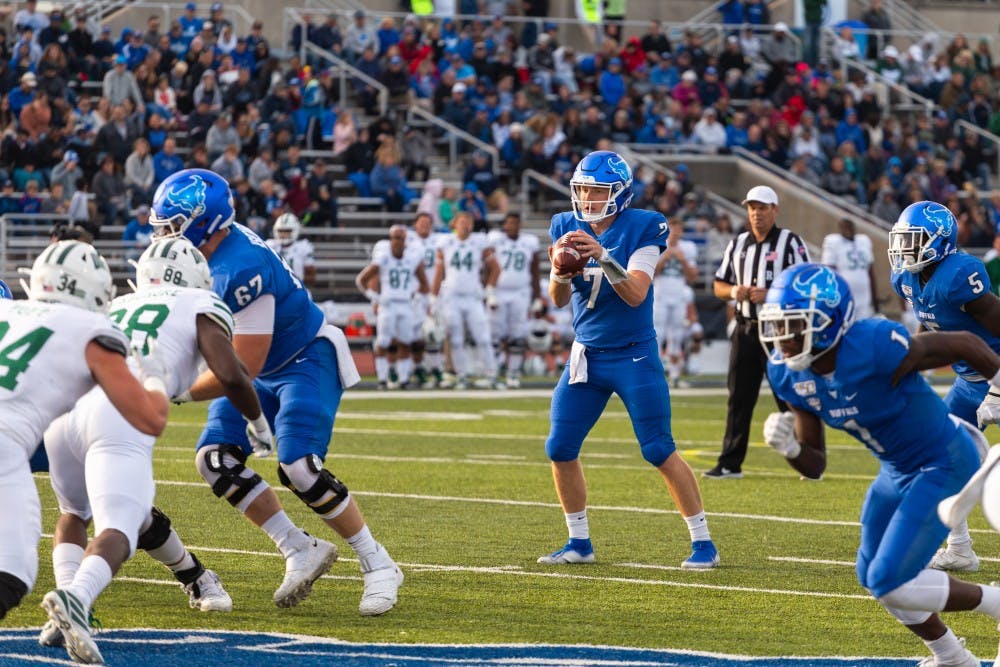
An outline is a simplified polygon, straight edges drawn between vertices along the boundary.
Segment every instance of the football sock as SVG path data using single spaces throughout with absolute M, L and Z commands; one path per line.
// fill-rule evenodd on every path
M 971 549 L 972 541 L 967 522 L 964 520 L 950 532 L 947 537 L 947 544 L 949 548 L 953 547 L 964 547 L 961 551 L 966 551 Z
M 112 572 L 110 566 L 103 557 L 91 554 L 84 558 L 71 584 L 64 589 L 74 594 L 88 610 L 93 606 L 94 601 L 98 596 L 110 583 L 112 579 Z
M 392 562 L 384 548 L 374 539 L 366 524 L 359 532 L 346 540 L 358 557 L 362 572 L 366 573 L 389 566 Z
M 497 372 L 496 356 L 492 349 L 492 346 L 484 345 L 481 354 L 483 366 L 483 375 L 490 377 L 495 377 Z
M 578 512 L 565 514 L 566 525 L 567 525 L 570 539 L 589 539 L 589 524 L 587 516 L 587 510 Z
M 957 663 L 963 656 L 965 649 L 952 630 L 948 628 L 943 636 L 935 640 L 924 640 L 924 642 L 931 651 L 937 660 L 937 664 L 942 664 Z
M 165 543 L 158 548 L 146 551 L 149 555 L 175 573 L 195 567 L 195 562 L 191 555 L 184 546 L 177 533 L 171 528 L 170 533 Z
M 375 369 L 378 382 L 385 382 L 388 380 L 389 370 L 389 363 L 387 358 L 383 356 L 375 357 Z
M 688 527 L 692 542 L 699 541 L 706 541 L 711 539 L 707 524 L 707 520 L 704 511 L 694 515 L 684 518 Z
M 406 384 L 409 380 L 411 374 L 412 364 L 412 358 L 401 358 L 403 359 L 398 359 L 396 364 L 398 375 L 398 379 L 401 384 Z
M 466 355 L 464 345 L 460 343 L 457 345 L 452 345 L 451 350 L 452 363 L 453 363 L 455 374 L 461 378 L 465 377 L 467 373 Z
M 510 355 L 507 373 L 508 377 L 518 377 L 523 363 L 524 355 L 521 353 L 511 353 Z
M 64 542 L 53 546 L 52 559 L 56 587 L 61 589 L 71 584 L 75 575 L 79 568 L 84 557 L 84 548 L 74 543 Z
M 974 609 L 974 611 L 984 613 L 1000 620 L 1000 588 L 995 586 L 979 585 L 982 592 L 982 597 L 980 602 Z
M 279 510 L 260 527 L 275 543 L 283 555 L 287 558 L 291 552 L 299 548 L 305 541 L 305 533 L 298 529 L 283 510 Z

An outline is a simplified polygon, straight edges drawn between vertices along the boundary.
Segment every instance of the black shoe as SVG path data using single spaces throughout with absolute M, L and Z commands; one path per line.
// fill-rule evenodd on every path
M 741 479 L 743 475 L 740 468 L 731 469 L 718 464 L 711 469 L 702 473 L 702 477 L 714 479 Z

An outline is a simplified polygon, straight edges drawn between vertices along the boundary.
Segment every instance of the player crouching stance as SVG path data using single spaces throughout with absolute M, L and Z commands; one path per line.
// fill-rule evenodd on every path
M 151 219 L 160 237 L 189 239 L 208 260 L 214 290 L 235 315 L 233 347 L 254 380 L 266 419 L 277 436 L 278 479 L 353 547 L 360 563 L 365 585 L 358 611 L 366 616 L 383 614 L 394 607 L 404 574 L 371 533 L 347 487 L 324 467 L 336 411 L 344 389 L 360 380 L 342 331 L 328 324 L 299 279 L 253 231 L 234 222 L 235 211 L 228 182 L 209 170 L 189 169 L 175 173 L 163 181 L 154 196 Z M 293 607 L 309 595 L 315 581 L 328 571 L 337 557 L 336 546 L 302 531 L 289 519 L 272 488 L 246 464 L 249 452 L 265 457 L 276 448 L 268 430 L 248 424 L 226 392 L 227 378 L 207 371 L 174 400 L 214 400 L 209 408 L 208 421 L 197 445 L 196 467 L 217 497 L 225 499 L 270 536 L 285 558 L 285 577 L 272 598 L 278 607 Z
M 792 467 L 809 478 L 819 478 L 827 465 L 822 423 L 848 432 L 871 450 L 880 461 L 880 471 L 868 491 L 861 513 L 861 539 L 856 565 L 859 581 L 890 613 L 924 641 L 933 654 L 920 665 L 980 666 L 979 662 L 937 615 L 941 611 L 975 610 L 1000 620 L 1000 588 L 963 582 L 928 566 L 947 530 L 935 511 L 940 500 L 958 492 L 980 465 L 976 440 L 984 437 L 974 426 L 953 416 L 918 371 L 962 360 L 999 385 L 1000 358 L 978 337 L 968 332 L 940 332 L 912 337 L 901 324 L 883 319 L 854 320 L 854 304 L 847 282 L 828 267 L 804 263 L 785 270 L 772 286 L 759 313 L 760 341 L 775 348 L 769 353 L 768 378 L 777 395 L 788 403 L 791 412 L 770 414 L 764 425 L 764 441 L 785 456 Z M 983 414 L 987 421 L 996 422 L 1000 414 Z

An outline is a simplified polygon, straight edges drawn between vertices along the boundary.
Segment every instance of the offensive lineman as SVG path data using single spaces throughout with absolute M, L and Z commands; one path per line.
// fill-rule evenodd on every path
M 358 557 L 365 585 L 358 611 L 365 616 L 384 614 L 395 606 L 404 575 L 383 547 L 372 535 L 346 485 L 324 467 L 335 416 L 343 390 L 360 381 L 343 331 L 325 323 L 323 313 L 311 300 L 298 278 L 254 232 L 234 222 L 235 213 L 229 183 L 212 171 L 187 168 L 165 179 L 154 195 L 151 219 L 161 236 L 184 236 L 203 252 L 211 268 L 213 288 L 235 315 L 233 346 L 252 377 L 265 414 L 277 437 L 278 478 L 350 545 Z M 273 489 L 245 463 L 251 448 L 243 417 L 224 395 L 220 379 L 208 371 L 174 401 L 217 399 L 209 407 L 208 422 L 197 445 L 196 467 L 217 496 L 227 500 L 272 539 L 286 560 L 285 578 L 272 598 L 278 607 L 292 607 L 310 595 L 313 583 L 329 569 L 337 556 L 336 546 L 300 530 L 285 513 Z
M 502 359 L 506 355 L 505 364 L 507 370 L 506 385 L 509 389 L 520 387 L 520 375 L 529 333 L 531 308 L 541 308 L 538 268 L 539 241 L 537 235 L 521 232 L 521 216 L 516 213 L 508 213 L 505 217 L 501 230 L 490 232 L 487 237 L 500 267 L 500 274 L 496 284 L 497 306 L 490 311 L 490 325 L 494 345 Z
M 151 509 L 154 493 L 152 450 L 156 438 L 143 434 L 121 418 L 101 388 L 94 388 L 70 411 L 52 423 L 45 433 L 53 489 L 62 512 L 57 522 L 53 544 L 53 565 L 58 589 L 47 595 L 57 597 L 66 589 L 83 588 L 92 604 L 108 582 L 85 573 L 81 560 L 87 540 L 86 525 L 93 516 L 97 538 L 107 540 L 105 559 L 113 572 L 140 547 L 165 564 L 177 575 L 190 597 L 191 606 L 204 610 L 231 611 L 232 602 L 213 571 L 207 570 L 184 547 L 164 514 Z M 257 441 L 270 444 L 273 438 L 247 372 L 230 345 L 234 321 L 228 307 L 210 291 L 211 278 L 207 262 L 188 240 L 182 239 L 154 240 L 137 262 L 136 292 L 113 300 L 110 316 L 137 347 L 155 339 L 170 375 L 167 388 L 173 396 L 187 389 L 198 375 L 202 359 L 223 382 L 228 398 L 238 405 Z M 67 630 L 58 614 L 51 618 L 60 627 L 71 658 L 85 657 L 90 662 L 101 661 L 101 655 L 89 632 L 72 624 Z M 68 592 L 63 601 L 71 619 L 75 606 Z M 258 455 L 269 455 L 271 448 L 264 448 Z
M 497 305 L 496 286 L 500 268 L 484 234 L 472 234 L 474 220 L 471 214 L 463 211 L 456 214 L 453 220 L 455 235 L 439 237 L 437 248 L 437 264 L 432 289 L 432 301 L 440 295 L 437 305 L 445 320 L 452 360 L 457 378 L 455 389 L 467 389 L 468 366 L 464 349 L 466 329 L 472 337 L 480 356 L 484 375 L 474 383 L 477 388 L 503 388 L 496 380 L 496 359 L 492 344 L 486 312 L 483 301 L 484 287 L 487 306 L 493 308 Z
M 414 324 L 416 314 L 413 305 L 416 294 L 426 295 L 428 288 L 422 254 L 407 249 L 407 227 L 397 224 L 389 229 L 389 246 L 374 254 L 373 261 L 357 275 L 355 282 L 360 291 L 369 299 L 376 311 L 377 321 L 374 346 L 376 375 L 380 388 L 408 388 L 412 364 L 410 348 L 416 328 Z M 389 365 L 386 353 L 391 347 L 395 348 L 396 379 L 389 385 Z M 373 279 L 377 279 L 378 291 L 371 286 Z
M 104 259 L 90 246 L 78 241 L 62 241 L 45 248 L 31 267 L 29 284 L 24 285 L 29 300 L 0 300 L 0 394 L 0 460 L 5 461 L 0 473 L 0 503 L 7 509 L 0 514 L 0 620 L 31 590 L 37 575 L 37 549 L 41 531 L 40 503 L 28 462 L 51 421 L 73 407 L 77 400 L 96 385 L 101 386 L 124 420 L 143 433 L 155 437 L 163 431 L 167 421 L 166 368 L 154 347 L 144 354 L 134 349 L 139 378 L 131 372 L 125 358 L 129 351 L 128 339 L 105 315 L 114 293 L 111 274 Z M 98 581 L 112 576 L 102 556 L 107 540 L 93 539 L 84 558 L 87 573 Z M 77 589 L 65 592 L 77 599 L 87 592 Z

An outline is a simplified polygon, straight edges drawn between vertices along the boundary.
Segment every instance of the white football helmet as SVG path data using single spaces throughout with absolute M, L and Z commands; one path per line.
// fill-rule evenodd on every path
M 542 320 L 534 320 L 531 325 L 528 338 L 528 346 L 530 350 L 538 354 L 545 354 L 550 350 L 552 343 L 552 336 L 551 329 L 546 321 Z
M 136 290 L 141 291 L 156 287 L 171 286 L 204 289 L 212 289 L 212 280 L 208 262 L 197 248 L 184 237 L 157 239 L 146 249 L 135 264 L 136 271 Z
M 285 213 L 278 217 L 272 229 L 273 234 L 273 238 L 279 241 L 282 246 L 289 246 L 297 240 L 300 234 L 301 228 L 301 224 L 298 218 L 292 213 Z
M 63 240 L 49 246 L 36 258 L 30 271 L 22 268 L 20 272 L 29 274 L 30 284 L 21 283 L 29 298 L 36 301 L 61 303 L 98 312 L 107 312 L 115 293 L 111 272 L 106 262 L 93 246 L 76 240 Z

